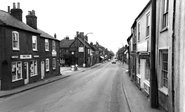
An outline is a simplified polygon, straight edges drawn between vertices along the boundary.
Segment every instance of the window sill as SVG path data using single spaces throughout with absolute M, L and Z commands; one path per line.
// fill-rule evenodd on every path
M 33 75 L 29 75 L 32 77 L 37 76 L 39 74 L 35 74 Z
M 168 96 L 168 88 L 164 87 L 160 87 L 162 88 L 159 88 L 159 91 L 165 95 Z
M 13 51 L 20 51 L 20 49 L 13 49 Z
M 49 72 L 51 70 L 46 70 L 46 72 Z
M 14 80 L 11 81 L 14 82 L 22 80 L 22 78 Z
M 39 50 L 32 50 L 36 52 Z
M 168 30 L 168 27 L 165 27 L 159 32 L 162 33 Z

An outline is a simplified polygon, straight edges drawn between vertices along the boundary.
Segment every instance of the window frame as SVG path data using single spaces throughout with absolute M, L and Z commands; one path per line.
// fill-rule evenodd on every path
M 150 24 L 151 26 L 150 22 L 151 24 L 150 17 L 150 12 L 148 12 L 146 16 L 146 37 L 149 37 L 150 33 Z
M 45 51 L 49 51 L 49 39 L 45 39 Z
M 50 68 L 49 63 L 49 58 L 46 58 L 46 70 L 47 72 L 51 70 L 48 68 Z
M 52 50 L 55 51 L 56 51 L 56 44 L 55 40 L 52 40 Z
M 160 51 L 161 57 L 160 55 L 161 61 L 161 66 L 160 64 L 161 74 L 161 87 L 163 88 L 167 88 L 168 89 L 168 50 L 162 50 Z M 166 55 L 167 59 L 167 60 L 164 60 L 164 55 Z M 164 65 L 165 63 L 166 67 Z M 165 71 L 166 75 L 164 73 Z
M 53 68 L 54 71 L 56 68 L 56 58 L 53 58 L 53 64 L 52 62 Z
M 12 71 L 11 69 L 12 82 L 18 81 L 23 79 L 22 72 L 22 68 L 23 70 L 22 66 L 22 62 L 20 61 L 15 61 L 11 63 L 11 67 Z M 18 73 L 19 68 L 18 67 L 18 63 L 20 63 L 20 67 L 21 67 L 20 71 L 21 69 L 20 74 L 21 77 L 19 79 L 18 76 L 19 71 Z M 14 76 L 13 77 L 13 72 L 15 72 L 15 79 L 13 78 Z M 13 64 L 16 64 L 14 66 L 17 68 L 13 68 Z M 15 71 L 13 71 L 14 69 Z M 15 70 L 15 69 L 16 69 L 17 70 Z
M 19 32 L 15 31 L 12 31 L 12 50 L 16 50 L 14 51 L 18 50 L 16 51 L 20 50 L 20 46 L 19 37 Z M 14 47 L 15 42 L 14 44 L 15 40 L 14 42 L 14 34 L 17 34 L 17 44 L 18 42 L 17 47 Z M 15 38 L 16 38 L 16 37 L 15 36 Z
M 162 3 L 162 22 L 161 26 L 162 30 L 167 28 L 168 26 L 168 18 L 169 4 L 169 0 L 163 0 Z
M 38 44 L 37 36 L 32 36 L 32 47 L 33 51 L 38 51 L 38 45 L 37 42 Z M 34 46 L 34 40 L 35 42 L 35 49 Z
M 142 33 L 140 31 L 141 27 L 140 29 L 141 26 L 139 22 L 138 25 L 138 34 L 137 32 L 138 36 L 138 42 L 140 42 L 140 34 Z
M 30 63 L 30 76 L 32 77 L 38 75 L 38 64 L 37 60 L 31 60 Z M 32 68 L 33 68 L 33 72 L 32 73 Z M 36 63 L 36 68 L 35 66 Z M 32 65 L 31 63 L 32 61 Z M 33 63 L 33 67 L 32 66 Z

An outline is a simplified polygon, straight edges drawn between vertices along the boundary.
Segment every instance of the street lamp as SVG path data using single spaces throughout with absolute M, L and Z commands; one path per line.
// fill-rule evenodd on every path
M 87 39 L 85 39 L 86 36 L 87 38 L 87 35 L 92 34 L 94 33 L 91 32 L 87 33 L 84 37 L 84 59 L 83 67 L 87 66 L 86 65 L 85 61 L 86 63 L 86 54 L 85 45 L 85 41 L 87 41 Z

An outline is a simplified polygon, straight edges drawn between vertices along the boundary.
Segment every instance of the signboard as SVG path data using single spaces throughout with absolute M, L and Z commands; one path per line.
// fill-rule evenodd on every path
M 79 52 L 84 52 L 84 47 L 79 47 Z
M 14 59 L 18 58 L 18 56 L 11 56 L 12 59 Z
M 35 55 L 32 57 L 36 57 L 35 58 L 39 57 L 39 55 Z
M 32 57 L 32 55 L 20 55 L 20 59 L 31 59 Z

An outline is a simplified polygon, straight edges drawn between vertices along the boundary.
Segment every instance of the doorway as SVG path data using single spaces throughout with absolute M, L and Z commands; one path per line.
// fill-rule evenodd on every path
M 41 61 L 41 79 L 44 79 L 45 75 L 44 65 L 44 61 Z
M 24 84 L 28 84 L 29 82 L 29 71 L 28 62 L 24 62 L 24 73 L 25 75 Z

